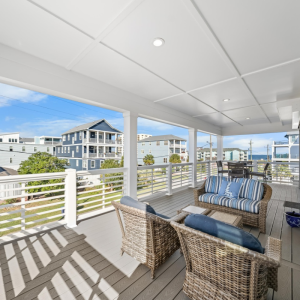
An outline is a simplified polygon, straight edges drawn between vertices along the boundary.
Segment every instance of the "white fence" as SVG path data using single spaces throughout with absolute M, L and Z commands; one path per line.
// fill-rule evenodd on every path
M 76 226 L 76 221 L 79 215 L 96 210 L 104 212 L 112 209 L 111 201 L 119 201 L 123 195 L 126 195 L 126 188 L 128 181 L 126 168 L 102 169 L 90 171 L 77 171 L 73 169 L 68 169 L 64 172 L 29 175 L 6 176 L 0 177 L 0 236 L 6 234 L 39 225 L 55 221 L 67 223 L 69 227 Z M 209 176 L 218 174 L 216 162 L 205 161 L 196 163 L 196 170 L 192 163 L 168 164 L 137 167 L 137 193 L 139 200 L 157 193 L 170 195 L 177 189 L 193 187 L 202 182 Z M 267 181 L 273 183 L 292 184 L 299 184 L 299 163 L 279 163 L 271 163 L 267 171 Z M 253 171 L 263 172 L 266 162 L 260 161 L 253 161 Z

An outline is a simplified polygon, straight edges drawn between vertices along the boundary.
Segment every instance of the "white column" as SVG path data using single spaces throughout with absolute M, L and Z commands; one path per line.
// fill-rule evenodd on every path
M 217 135 L 217 160 L 221 160 L 222 162 L 223 158 L 223 136 L 219 135 Z
M 87 143 L 89 143 L 90 133 L 88 129 L 86 132 L 86 135 Z
M 97 144 L 99 144 L 99 132 L 96 131 L 96 136 L 97 134 L 96 139 Z
M 76 218 L 77 220 L 77 212 L 76 185 L 76 170 L 74 169 L 66 169 L 65 171 L 67 174 L 65 181 L 65 220 L 68 227 L 72 228 L 77 226 Z
M 106 135 L 104 131 L 103 134 L 103 143 L 106 143 Z
M 126 194 L 131 197 L 137 200 L 137 119 L 138 115 L 136 113 L 128 112 L 123 113 L 124 121 L 124 167 L 127 168 L 127 180 L 126 187 L 127 185 Z
M 196 187 L 197 183 L 197 130 L 193 128 L 189 128 L 189 162 L 192 163 L 193 163 L 192 170 L 192 187 Z
M 169 162 L 169 164 L 167 168 L 166 169 L 167 175 L 166 173 L 167 177 L 167 191 L 166 195 L 170 196 L 171 194 L 172 196 L 172 163 Z

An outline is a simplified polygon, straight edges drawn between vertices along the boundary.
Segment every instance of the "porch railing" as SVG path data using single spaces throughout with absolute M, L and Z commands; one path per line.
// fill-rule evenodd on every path
M 73 169 L 68 169 L 64 172 L 54 173 L 36 174 L 5 176 L 0 177 L 0 236 L 54 221 L 65 223 L 70 227 L 75 226 L 77 218 L 82 214 L 91 212 L 95 210 L 102 212 L 112 209 L 111 200 L 119 201 L 122 195 L 126 195 L 127 177 L 127 169 L 122 167 L 117 169 L 102 169 L 90 171 L 77 171 Z M 217 169 L 216 162 L 204 161 L 196 163 L 196 171 L 193 163 L 167 164 L 137 167 L 137 194 L 139 199 L 143 199 L 147 196 L 152 196 L 157 193 L 172 194 L 175 189 L 194 187 L 203 182 L 209 175 L 217 175 Z M 271 162 L 267 172 L 267 181 L 271 183 L 294 184 L 299 184 L 299 167 L 298 162 Z M 263 172 L 266 161 L 253 161 L 253 170 Z M 197 174 L 194 180 L 194 170 Z

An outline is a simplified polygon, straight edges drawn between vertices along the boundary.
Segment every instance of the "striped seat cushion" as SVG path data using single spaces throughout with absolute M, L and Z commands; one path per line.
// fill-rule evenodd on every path
M 239 195 L 240 198 L 245 198 L 256 201 L 262 200 L 263 196 L 264 188 L 263 184 L 259 181 L 257 180 L 242 178 L 234 178 L 233 181 L 242 183 L 243 184 Z
M 253 200 L 245 198 L 240 198 L 238 199 L 225 197 L 225 196 L 212 193 L 207 193 L 199 196 L 199 201 L 201 202 L 223 206 L 235 209 L 258 214 L 259 212 L 259 208 L 260 200 Z
M 223 177 L 221 176 L 210 176 L 206 179 L 205 186 L 205 192 L 208 193 L 213 193 L 218 194 L 219 191 L 222 183 Z

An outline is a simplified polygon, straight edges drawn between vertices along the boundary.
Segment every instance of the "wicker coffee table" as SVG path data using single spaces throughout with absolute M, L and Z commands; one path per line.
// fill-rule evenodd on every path
M 218 211 L 214 210 L 213 210 L 207 215 L 212 218 L 223 222 L 228 224 L 232 225 L 241 229 L 243 229 L 243 220 L 242 216 L 239 216 L 231 214 Z

